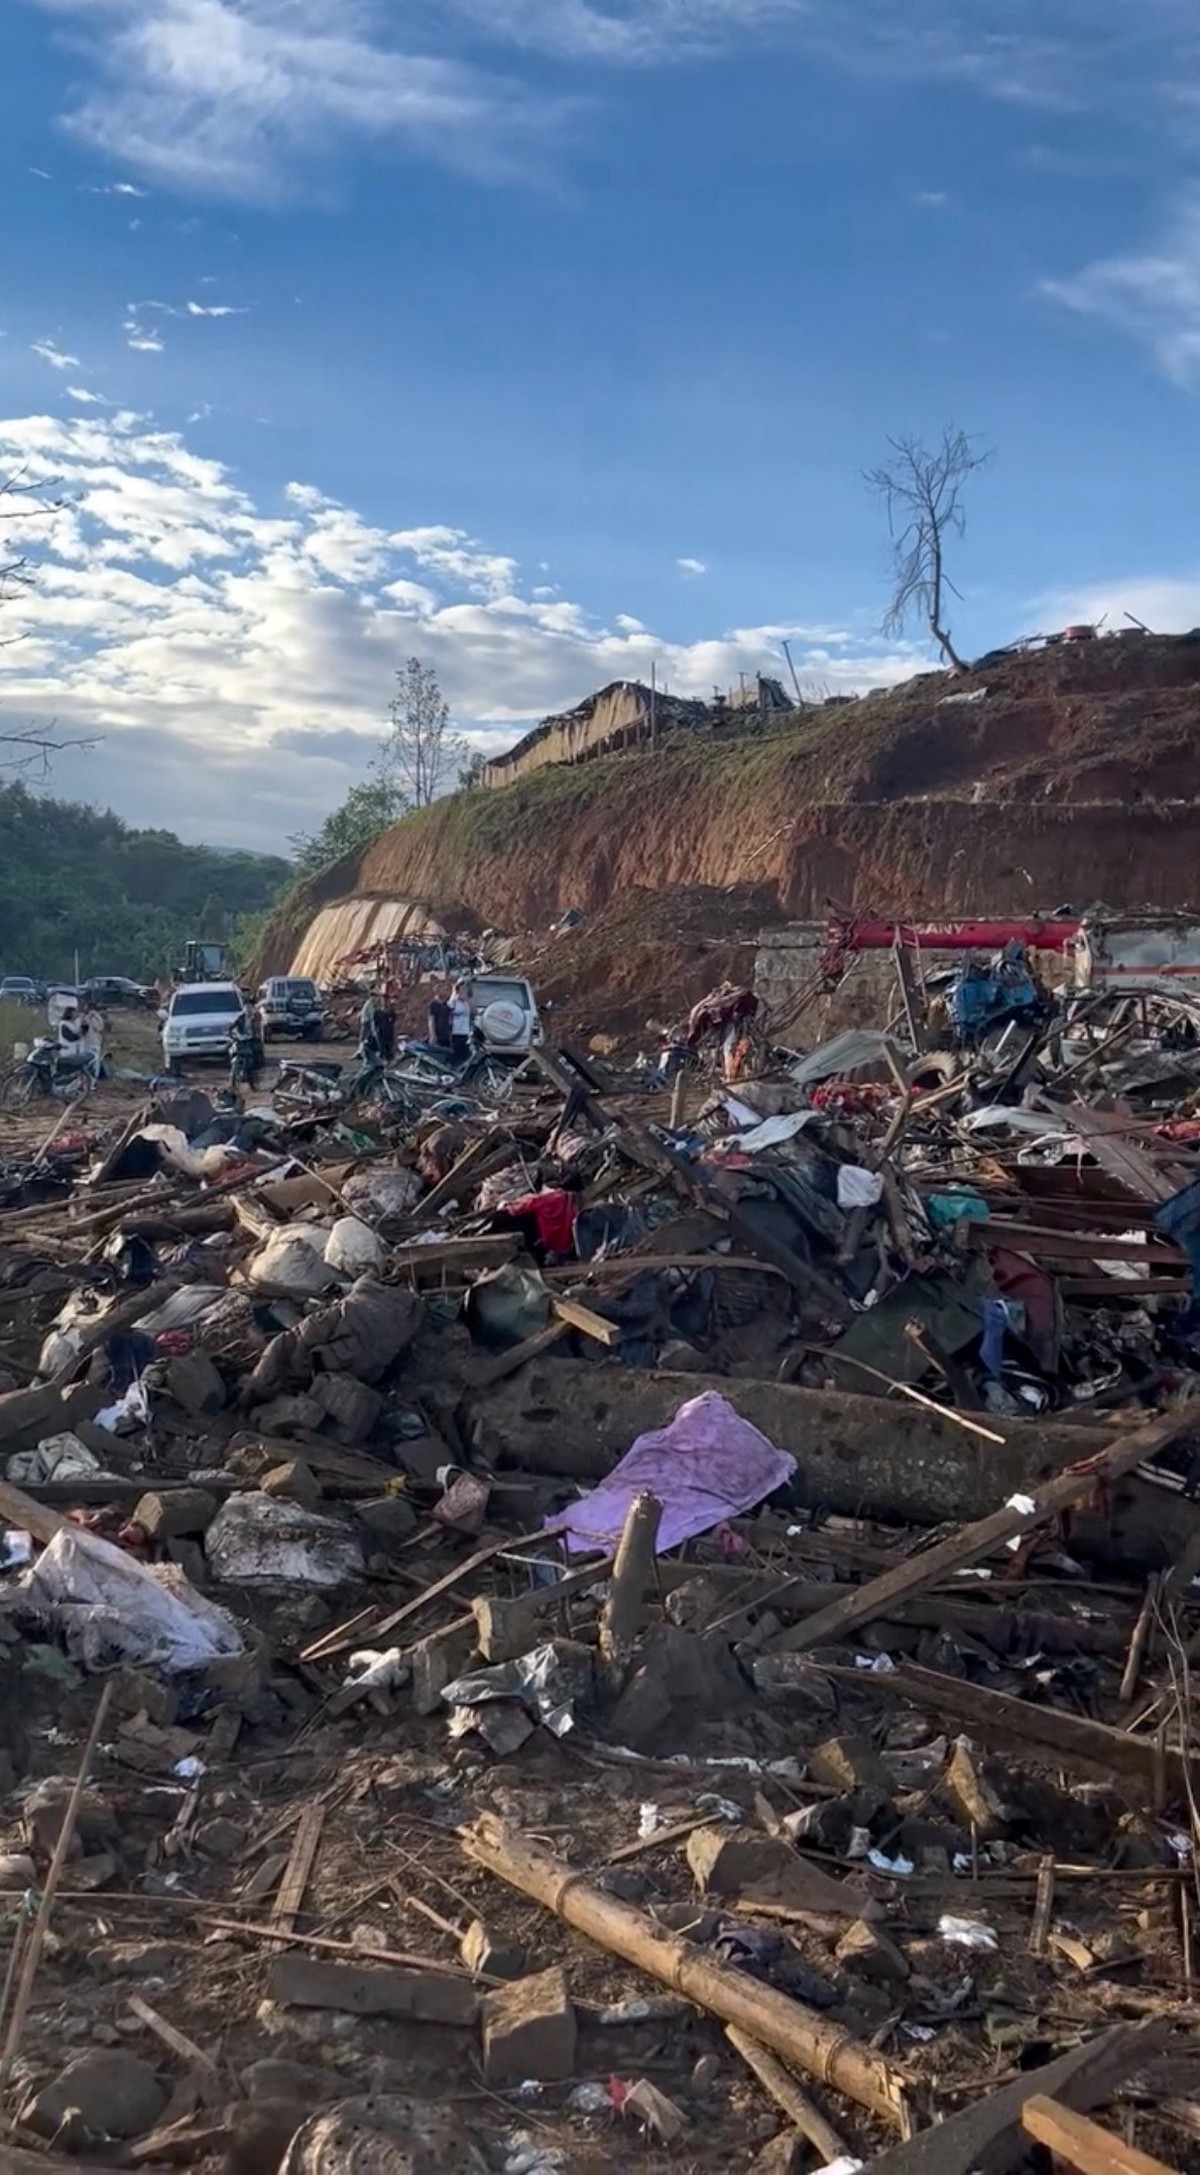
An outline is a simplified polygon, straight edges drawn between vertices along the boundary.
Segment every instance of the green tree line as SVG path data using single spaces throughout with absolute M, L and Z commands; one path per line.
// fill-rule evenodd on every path
M 270 906 L 296 871 L 287 858 L 186 845 L 169 831 L 132 829 L 114 814 L 36 793 L 17 782 L 0 785 L 0 972 L 69 979 L 74 975 L 77 954 L 80 974 L 119 973 L 148 981 L 168 972 L 189 936 L 237 943 L 241 925 Z

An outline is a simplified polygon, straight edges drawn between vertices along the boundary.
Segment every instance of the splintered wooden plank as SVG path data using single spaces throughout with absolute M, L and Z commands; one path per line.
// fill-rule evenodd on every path
M 290 1933 L 294 1930 L 321 1837 L 325 1816 L 325 1807 L 320 1802 L 307 1806 L 301 1814 L 288 1863 L 271 1914 L 271 1925 L 281 1933 Z
M 1176 2175 L 1165 2163 L 1133 2147 L 1086 2116 L 1066 2108 L 1050 2098 L 1040 2094 L 1027 2102 L 1021 2115 L 1025 2133 L 1049 2148 L 1056 2158 L 1082 2175 Z

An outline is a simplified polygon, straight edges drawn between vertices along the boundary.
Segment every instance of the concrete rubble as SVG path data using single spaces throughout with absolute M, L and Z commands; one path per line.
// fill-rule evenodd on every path
M 716 1064 L 620 1073 L 567 1043 L 543 1048 L 488 1097 L 378 1093 L 351 1113 L 290 1100 L 220 1115 L 194 1091 L 12 1152 L 0 1175 L 0 2111 L 12 2170 L 187 2166 L 212 2175 L 339 2175 L 360 2170 L 704 2169 L 1035 2170 L 1045 2149 L 1082 2168 L 1200 2169 L 1200 2046 L 1195 2035 L 1200 1761 L 1190 1679 L 1200 1648 L 1199 1020 L 1186 998 L 1148 993 L 1088 1011 L 1019 985 L 1013 958 L 990 968 L 990 1017 L 905 977 L 892 1023 L 815 1045 L 716 991 L 697 1032 Z

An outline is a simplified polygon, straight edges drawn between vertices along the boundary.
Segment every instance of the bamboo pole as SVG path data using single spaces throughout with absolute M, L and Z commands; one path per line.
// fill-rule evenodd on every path
M 621 1957 L 828 2086 L 845 2095 L 903 2132 L 907 2122 L 904 2073 L 811 2009 L 732 1967 L 707 1957 L 686 1940 L 663 1933 L 646 1915 L 606 1894 L 563 1861 L 493 1816 L 484 1814 L 474 1827 L 458 1831 L 465 1855 L 500 1879 L 536 1900 L 605 1950 Z

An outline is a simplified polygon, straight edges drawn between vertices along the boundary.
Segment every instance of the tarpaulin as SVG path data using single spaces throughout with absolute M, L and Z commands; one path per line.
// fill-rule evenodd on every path
M 652 1492 L 664 1505 L 657 1545 L 659 1554 L 719 1525 L 724 1518 L 754 1508 L 792 1476 L 796 1462 L 747 1422 L 716 1392 L 707 1392 L 684 1403 L 667 1426 L 640 1436 L 603 1483 L 566 1512 L 548 1522 L 551 1529 L 564 1532 L 571 1550 L 612 1552 L 619 1540 L 630 1505 L 641 1492 Z

